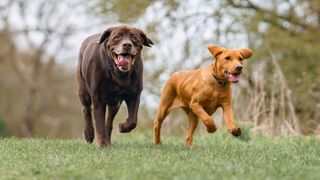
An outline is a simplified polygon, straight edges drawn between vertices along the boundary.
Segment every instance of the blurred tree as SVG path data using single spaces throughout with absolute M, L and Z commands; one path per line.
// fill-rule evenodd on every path
M 279 0 L 274 0 L 262 2 L 257 2 L 249 0 L 226 0 L 230 5 L 240 10 L 241 15 L 239 16 L 239 11 L 236 15 L 242 21 L 246 28 L 249 37 L 250 46 L 253 47 L 256 53 L 255 59 L 262 60 L 270 56 L 269 50 L 278 57 L 278 62 L 292 91 L 292 94 L 295 110 L 305 133 L 311 132 L 315 130 L 316 126 L 320 121 L 318 113 L 320 109 L 320 78 L 320 64 L 319 60 L 320 54 L 320 1 L 316 0 L 303 1 L 299 0 L 295 1 Z M 266 77 L 266 81 L 273 77 L 274 69 L 270 64 L 267 73 L 271 75 Z
M 320 1 L 316 0 L 304 1 L 298 0 L 294 1 L 282 0 L 261 1 L 239 0 L 211 1 L 206 0 L 192 1 L 149 1 L 136 12 L 130 11 L 130 7 L 136 4 L 120 1 L 107 3 L 102 0 L 106 8 L 100 4 L 95 8 L 102 10 L 93 12 L 101 14 L 110 14 L 110 9 L 113 18 L 105 18 L 106 20 L 117 21 L 124 23 L 136 23 L 153 33 L 153 38 L 158 40 L 156 47 L 149 50 L 145 66 L 145 88 L 144 93 L 148 95 L 143 100 L 142 105 L 148 105 L 146 111 L 152 111 L 148 114 L 153 114 L 156 106 L 153 102 L 157 102 L 160 94 L 160 90 L 165 81 L 172 72 L 183 69 L 193 69 L 209 63 L 212 58 L 206 50 L 207 44 L 217 44 L 231 48 L 246 46 L 254 49 L 254 61 L 250 60 L 248 70 L 243 74 L 247 78 L 247 82 L 242 81 L 235 92 L 234 100 L 236 108 L 236 112 L 242 120 L 248 119 L 260 132 L 264 131 L 272 135 L 297 132 L 301 130 L 305 133 L 312 132 L 319 123 L 320 101 L 320 82 L 319 78 L 320 68 L 319 63 L 320 33 L 319 29 L 320 17 Z M 111 10 L 118 5 L 124 7 L 120 11 Z M 259 126 L 264 123 L 263 129 Z M 128 19 L 128 14 L 132 16 Z
M 118 22 L 127 23 L 132 23 L 134 22 L 145 13 L 146 8 L 150 6 L 155 0 L 100 0 L 93 2 L 91 6 L 89 8 L 89 12 L 101 15 L 101 19 L 106 23 Z
M 212 58 L 205 47 L 209 44 L 217 44 L 231 48 L 235 48 L 247 46 L 254 49 L 254 61 L 249 60 L 250 69 L 244 72 L 243 76 L 247 77 L 247 81 L 242 80 L 239 85 L 235 86 L 234 97 L 235 108 L 238 119 L 243 121 L 247 119 L 262 132 L 261 123 L 268 122 L 265 126 L 273 135 L 292 129 L 294 121 L 278 121 L 285 118 L 295 119 L 296 113 L 304 132 L 312 132 L 320 120 L 320 85 L 319 46 L 320 1 L 315 0 L 303 1 L 275 0 L 265 1 L 235 0 L 213 1 L 203 0 L 195 1 L 189 0 L 183 1 L 171 0 L 159 1 L 153 0 L 143 1 L 115 0 L 77 1 L 57 1 L 5 0 L 0 2 L 0 76 L 6 78 L 0 78 L 0 113 L 5 121 L 8 135 L 23 136 L 80 137 L 83 120 L 80 104 L 76 94 L 76 83 L 74 69 L 58 63 L 58 59 L 66 55 L 68 41 L 72 41 L 72 34 L 78 32 L 77 25 L 85 24 L 91 28 L 97 27 L 95 19 L 85 20 L 78 16 L 69 15 L 77 9 L 77 7 L 86 8 L 85 16 L 93 15 L 99 18 L 99 28 L 102 23 L 107 26 L 119 23 L 127 23 L 145 30 L 156 43 L 155 47 L 143 51 L 145 74 L 145 81 L 139 117 L 139 128 L 150 130 L 163 84 L 175 70 L 199 68 L 210 63 Z M 186 120 L 178 112 L 169 118 L 177 120 L 165 122 L 172 123 L 169 132 L 184 131 L 184 127 L 178 123 Z M 120 111 L 116 121 L 123 121 L 126 117 L 126 111 Z
M 1 6 L 4 10 L 0 12 L 1 19 L 0 40 L 2 42 L 0 46 L 0 71 L 1 77 L 0 94 L 1 103 L 0 106 L 0 111 L 6 121 L 7 135 L 21 136 L 26 137 L 34 136 L 55 137 L 59 134 L 60 138 L 69 136 L 78 137 L 80 132 L 77 133 L 70 127 L 79 125 L 71 119 L 79 119 L 81 111 L 77 103 L 75 76 L 73 72 L 56 63 L 56 57 L 61 53 L 62 49 L 66 49 L 66 43 L 71 34 L 75 30 L 73 24 L 68 21 L 62 21 L 62 19 L 66 20 L 66 15 L 70 12 L 65 7 L 66 4 L 55 1 L 41 1 L 37 2 L 29 1 L 7 1 L 6 5 Z M 11 16 L 15 16 L 13 21 Z M 68 131 L 63 131 L 67 129 L 72 129 Z
M 79 101 L 77 95 L 77 88 L 75 74 L 75 70 L 57 62 L 61 55 L 66 57 L 69 43 L 78 31 L 94 28 L 92 25 L 95 21 L 83 22 L 80 16 L 73 16 L 72 12 L 87 6 L 91 8 L 90 3 L 96 3 L 79 0 L 80 1 L 71 1 L 61 2 L 53 0 L 46 1 L 16 0 L 7 0 L 0 3 L 0 47 L 0 76 L 8 78 L 0 78 L 0 114 L 3 114 L 6 125 L 6 131 L 8 136 L 13 136 L 28 137 L 32 136 L 53 137 L 80 137 L 82 133 L 83 118 Z M 138 17 L 139 7 L 142 13 L 146 7 L 145 0 L 130 6 L 132 11 L 119 17 L 124 20 L 126 16 L 131 18 Z M 106 13 L 111 16 L 119 8 L 118 14 L 125 13 L 129 5 L 121 9 L 126 1 L 114 1 L 110 12 Z M 122 111 L 119 115 L 121 121 L 125 119 L 126 113 Z M 71 60 L 76 62 L 76 58 Z M 78 55 L 74 54 L 73 58 Z
M 74 72 L 65 68 L 61 65 L 55 63 L 55 59 L 51 57 L 43 50 L 41 50 L 42 55 L 37 68 L 37 78 L 33 78 L 35 59 L 34 59 L 36 51 L 29 50 L 25 51 L 17 48 L 15 44 L 9 44 L 14 42 L 7 37 L 12 37 L 8 31 L 0 31 L 0 40 L 8 46 L 0 47 L 0 54 L 1 58 L 0 65 L 0 76 L 6 78 L 1 78 L 0 83 L 0 114 L 3 116 L 4 122 L 1 122 L 1 128 L 5 128 L 2 125 L 6 124 L 6 135 L 10 136 L 27 137 L 33 136 L 54 137 L 77 137 L 82 133 L 76 129 L 82 129 L 78 122 L 81 116 L 81 109 L 78 105 L 78 100 L 76 96 L 76 85 Z

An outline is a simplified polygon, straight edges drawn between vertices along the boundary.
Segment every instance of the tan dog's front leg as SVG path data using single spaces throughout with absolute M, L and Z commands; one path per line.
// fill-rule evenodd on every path
M 233 112 L 232 106 L 231 102 L 226 103 L 222 104 L 224 119 L 225 122 L 227 126 L 230 133 L 234 136 L 236 136 L 236 137 L 241 135 L 241 129 L 236 127 L 234 123 Z
M 216 131 L 216 126 L 213 120 L 203 108 L 198 102 L 191 100 L 190 107 L 193 112 L 199 117 L 207 128 L 207 132 L 212 133 Z

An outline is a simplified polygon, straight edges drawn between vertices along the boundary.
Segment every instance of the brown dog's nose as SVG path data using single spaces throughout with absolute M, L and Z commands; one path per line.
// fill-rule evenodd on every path
M 132 48 L 132 44 L 130 43 L 124 43 L 123 46 L 124 49 L 131 49 Z
M 243 67 L 242 65 L 238 65 L 237 67 L 236 65 L 236 71 L 240 71 L 238 72 L 242 71 Z

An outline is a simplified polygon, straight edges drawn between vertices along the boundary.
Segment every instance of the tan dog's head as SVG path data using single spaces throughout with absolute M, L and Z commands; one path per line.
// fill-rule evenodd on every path
M 247 48 L 235 49 L 228 49 L 218 46 L 211 45 L 213 46 L 208 46 L 208 50 L 209 50 L 213 57 L 215 57 L 215 60 L 212 65 L 213 69 L 213 72 L 216 77 L 220 79 L 225 79 L 233 83 L 237 83 L 239 81 L 240 75 L 242 71 L 243 66 L 243 62 L 244 60 L 249 58 L 253 55 L 251 50 Z

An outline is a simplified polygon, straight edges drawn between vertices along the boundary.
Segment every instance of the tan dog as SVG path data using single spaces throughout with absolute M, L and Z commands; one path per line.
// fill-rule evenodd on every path
M 154 123 L 154 143 L 157 144 L 161 143 L 160 134 L 161 124 L 170 111 L 175 108 L 181 107 L 186 113 L 189 119 L 189 128 L 186 140 L 186 145 L 192 147 L 193 136 L 194 130 L 197 128 L 199 117 L 206 127 L 208 132 L 212 133 L 216 131 L 216 126 L 211 116 L 215 112 L 217 108 L 222 107 L 223 111 L 224 119 L 230 133 L 235 136 L 241 136 L 241 129 L 236 127 L 234 123 L 233 112 L 231 98 L 231 89 L 230 84 L 238 82 L 243 66 L 243 60 L 252 57 L 252 52 L 249 48 L 237 49 L 228 49 L 217 46 L 208 46 L 209 51 L 215 59 L 209 67 L 200 68 L 195 70 L 181 71 L 174 73 L 166 83 L 162 92 L 160 103 Z

